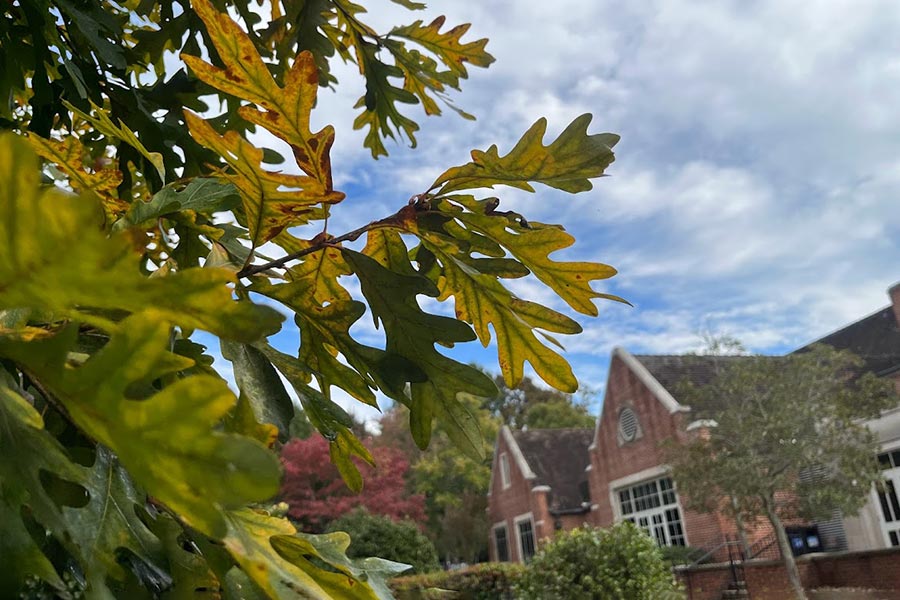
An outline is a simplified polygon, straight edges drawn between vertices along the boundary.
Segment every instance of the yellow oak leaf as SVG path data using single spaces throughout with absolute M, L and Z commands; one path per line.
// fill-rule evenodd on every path
M 217 12 L 207 0 L 194 0 L 191 5 L 205 24 L 210 38 L 225 68 L 218 68 L 194 56 L 182 54 L 182 58 L 199 79 L 221 91 L 252 102 L 263 109 L 245 106 L 240 109 L 241 117 L 261 126 L 291 145 L 297 164 L 305 173 L 319 181 L 327 192 L 331 192 L 332 184 L 331 168 L 329 152 L 334 140 L 334 129 L 330 124 L 315 134 L 310 129 L 310 113 L 315 103 L 318 87 L 318 72 L 313 55 L 309 52 L 302 52 L 297 56 L 291 69 L 287 72 L 283 86 L 278 85 L 250 38 L 226 13 Z
M 118 198 L 116 189 L 122 183 L 122 174 L 118 169 L 102 166 L 88 170 L 84 165 L 83 160 L 85 149 L 81 142 L 73 136 L 68 136 L 60 140 L 47 139 L 31 134 L 27 139 L 34 151 L 44 159 L 55 164 L 69 179 L 70 186 L 77 192 L 91 192 L 100 198 L 108 221 L 128 209 L 128 203 Z
M 318 180 L 310 176 L 286 174 L 266 171 L 261 168 L 263 152 L 234 132 L 227 132 L 224 136 L 220 135 L 205 121 L 192 113 L 186 111 L 185 116 L 192 135 L 197 142 L 214 151 L 224 158 L 231 170 L 222 174 L 223 178 L 233 183 L 240 193 L 252 242 L 255 248 L 278 235 L 285 227 L 301 225 L 315 218 L 321 218 L 325 215 L 318 205 L 336 203 L 343 199 L 343 193 L 330 190 Z

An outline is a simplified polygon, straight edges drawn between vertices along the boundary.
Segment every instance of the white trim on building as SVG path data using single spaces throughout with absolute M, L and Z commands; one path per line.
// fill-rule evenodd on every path
M 529 559 L 533 556 L 537 549 L 537 542 L 536 525 L 531 511 L 517 516 L 513 518 L 513 527 L 515 531 L 517 552 L 519 562 L 524 564 L 527 560 L 525 557 L 525 550 L 523 546 L 523 541 L 520 529 L 520 523 L 529 522 L 531 527 L 532 547 L 532 554 L 527 558 Z

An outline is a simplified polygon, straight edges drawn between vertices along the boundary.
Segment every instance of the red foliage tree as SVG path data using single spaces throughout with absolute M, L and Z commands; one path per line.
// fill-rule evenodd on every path
M 288 513 L 307 532 L 321 532 L 329 522 L 358 507 L 363 507 L 372 514 L 384 515 L 396 520 L 407 518 L 421 525 L 425 519 L 425 500 L 422 494 L 408 494 L 405 478 L 410 463 L 401 451 L 388 447 L 378 447 L 371 450 L 377 466 L 373 468 L 363 463 L 358 463 L 365 483 L 361 494 L 355 494 L 346 487 L 337 470 L 330 461 L 327 441 L 320 436 L 315 435 L 306 440 L 294 439 L 283 447 L 281 457 L 285 472 L 281 493 L 282 498 L 290 507 Z

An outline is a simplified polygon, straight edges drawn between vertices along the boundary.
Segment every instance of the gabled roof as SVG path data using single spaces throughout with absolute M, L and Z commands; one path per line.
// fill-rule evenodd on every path
M 672 394 L 676 394 L 680 385 L 687 383 L 700 387 L 707 385 L 723 370 L 736 363 L 754 357 L 742 356 L 681 355 L 634 355 L 658 382 Z
M 685 404 L 689 404 L 693 419 L 715 418 L 717 414 L 724 407 L 714 402 L 704 402 L 698 397 L 687 398 L 683 396 L 682 388 L 687 385 L 697 388 L 710 384 L 716 376 L 733 365 L 756 360 L 776 360 L 780 358 L 755 355 L 750 356 L 738 355 L 734 356 L 690 355 L 635 355 L 634 358 L 649 372 L 651 376 L 679 402 Z
M 534 476 L 532 486 L 546 485 L 551 489 L 549 503 L 551 512 L 578 508 L 588 499 L 583 497 L 582 490 L 587 479 L 585 469 L 590 463 L 588 447 L 592 440 L 593 428 L 566 428 L 562 429 L 542 429 L 512 432 L 512 436 Z
M 885 375 L 900 368 L 900 330 L 892 306 L 888 306 L 870 315 L 859 320 L 797 350 L 800 353 L 816 343 L 826 344 L 840 350 L 849 350 L 863 359 L 865 363 L 865 369 L 879 375 Z

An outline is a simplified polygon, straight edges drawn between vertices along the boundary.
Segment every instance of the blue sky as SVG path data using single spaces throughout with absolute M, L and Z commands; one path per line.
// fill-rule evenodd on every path
M 381 30 L 413 20 L 447 14 L 449 24 L 474 23 L 467 39 L 490 37 L 488 49 L 498 61 L 487 70 L 473 68 L 456 103 L 479 118 L 474 124 L 453 115 L 427 119 L 413 108 L 421 127 L 416 150 L 403 143 L 387 145 L 391 156 L 373 162 L 351 126 L 362 83 L 353 66 L 335 65 L 340 84 L 335 91 L 322 90 L 313 123 L 334 123 L 338 137 L 332 153 L 336 187 L 349 195 L 334 211 L 328 230 L 336 235 L 394 211 L 448 167 L 468 161 L 468 150 L 498 144 L 503 154 L 539 116 L 549 118 L 548 139 L 583 112 L 595 115 L 590 132 L 612 131 L 622 135 L 609 176 L 596 182 L 593 191 L 571 196 L 539 186 L 535 194 L 503 189 L 488 193 L 533 220 L 562 223 L 579 241 L 559 257 L 594 260 L 616 266 L 620 275 L 595 287 L 630 299 L 633 308 L 601 301 L 599 319 L 573 315 L 586 331 L 563 340 L 578 379 L 591 388 L 602 390 L 611 349 L 618 344 L 635 353 L 679 353 L 699 348 L 699 331 L 731 334 L 757 353 L 785 352 L 887 305 L 886 288 L 900 280 L 900 47 L 900 3 L 884 1 L 728 1 L 706 3 L 672 0 L 629 3 L 590 0 L 457 2 L 431 2 L 427 10 L 413 15 L 386 1 L 370 3 L 369 21 Z M 496 354 L 475 344 L 452 351 L 454 357 L 496 370 Z M 516 293 L 572 314 L 539 283 L 518 283 Z M 283 351 L 296 351 L 297 332 L 289 327 L 277 339 Z M 357 325 L 361 337 L 372 337 L 371 320 Z

